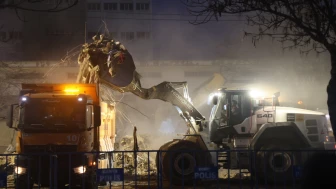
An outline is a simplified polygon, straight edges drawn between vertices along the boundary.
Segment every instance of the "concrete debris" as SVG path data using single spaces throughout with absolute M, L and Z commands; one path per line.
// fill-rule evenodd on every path
M 229 174 L 231 179 L 249 179 L 250 177 L 250 173 L 246 173 L 249 171 L 245 170 L 233 170 L 229 169 L 231 170 L 225 169 L 219 169 L 219 174 L 218 174 L 220 179 L 227 179 L 229 178 Z
M 134 144 L 133 136 L 128 135 L 122 138 L 121 138 L 119 142 L 115 144 L 116 150 L 117 151 L 125 151 L 127 152 L 119 153 L 115 153 L 114 156 L 114 167 L 116 167 L 121 168 L 123 165 L 123 161 L 124 163 L 125 173 L 131 174 L 135 174 L 135 170 L 137 175 L 156 175 L 156 168 L 155 159 L 156 153 L 154 152 L 137 152 L 135 153 L 133 152 Z M 140 151 L 146 150 L 150 150 L 148 137 L 139 135 L 137 136 L 137 140 L 138 146 Z M 137 169 L 135 169 L 134 155 L 136 154 Z M 149 166 L 149 173 L 148 170 L 148 164 Z M 123 159 L 124 156 L 124 161 Z

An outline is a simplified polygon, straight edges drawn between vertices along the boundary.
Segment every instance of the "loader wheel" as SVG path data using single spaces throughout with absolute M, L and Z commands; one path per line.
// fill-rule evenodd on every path
M 200 166 L 205 156 L 198 147 L 194 143 L 186 141 L 182 141 L 178 143 L 171 146 L 166 150 L 168 152 L 161 152 L 161 160 L 162 166 L 160 169 L 165 179 L 175 185 L 188 185 L 193 183 L 194 179 L 194 171 L 195 167 Z M 157 167 L 159 164 L 159 156 L 157 153 Z
M 290 145 L 273 143 L 274 144 L 269 144 L 264 146 L 257 152 L 256 156 L 255 175 L 262 183 L 266 182 L 277 183 L 288 183 L 294 179 L 293 170 L 293 166 L 296 165 L 300 155 L 299 153 L 294 151 L 289 151 L 292 149 Z

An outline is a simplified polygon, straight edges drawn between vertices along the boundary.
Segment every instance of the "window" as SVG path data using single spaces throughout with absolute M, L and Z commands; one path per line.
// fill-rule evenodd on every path
M 120 3 L 120 10 L 126 10 L 130 11 L 133 10 L 133 3 Z
M 18 40 L 22 38 L 22 32 L 16 31 L 11 31 L 13 32 L 9 32 L 9 37 L 10 39 L 14 39 Z
M 121 32 L 121 39 L 124 40 L 128 40 L 129 41 L 130 40 L 134 40 L 134 32 Z
M 92 106 L 87 106 L 86 113 L 86 124 L 87 128 L 89 128 L 93 127 L 92 120 L 93 110 Z
M 117 3 L 104 3 L 104 10 L 110 10 L 108 11 L 113 10 L 117 10 Z
M 100 9 L 100 3 L 88 3 L 87 6 L 88 10 L 93 11 L 99 11 Z
M 113 39 L 117 38 L 118 36 L 118 32 L 110 32 L 109 34 L 110 36 L 109 37 Z
M 137 39 L 149 39 L 150 37 L 150 32 L 137 32 Z
M 0 40 L 5 40 L 6 38 L 6 32 L 1 31 L 0 34 Z
M 149 3 L 136 3 L 136 10 L 149 10 Z

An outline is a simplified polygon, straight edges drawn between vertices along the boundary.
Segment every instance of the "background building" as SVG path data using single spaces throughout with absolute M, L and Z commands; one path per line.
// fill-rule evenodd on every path
M 225 87 L 241 88 L 248 87 L 259 89 L 263 88 L 270 93 L 280 91 L 281 95 L 280 100 L 283 105 L 296 106 L 298 101 L 303 101 L 303 107 L 311 109 L 326 109 L 326 88 L 329 78 L 330 62 L 328 54 L 301 56 L 298 51 L 283 52 L 280 44 L 267 39 L 259 42 L 255 48 L 249 37 L 244 38 L 244 31 L 254 31 L 246 26 L 243 17 L 225 15 L 218 21 L 211 21 L 202 25 L 193 25 L 188 22 L 196 18 L 190 15 L 180 0 L 81 0 L 77 6 L 63 12 L 53 13 L 20 12 L 20 16 L 28 22 L 23 22 L 19 19 L 13 10 L 0 10 L 0 17 L 7 18 L 0 20 L 0 40 L 8 42 L 0 42 L 1 97 L 8 96 L 15 101 L 19 84 L 23 82 L 47 82 L 52 83 L 75 82 L 78 70 L 76 58 L 81 46 L 84 42 L 89 42 L 94 35 L 103 33 L 123 43 L 133 56 L 139 73 L 143 76 L 142 83 L 144 87 L 150 87 L 164 81 L 187 81 L 190 93 L 192 97 L 196 95 L 196 90 L 212 78 L 214 73 L 222 74 L 226 82 Z M 147 119 L 130 109 L 124 109 L 131 112 L 132 120 L 137 120 L 137 125 L 143 125 L 141 132 L 153 129 L 145 126 L 153 124 L 159 127 L 162 122 L 167 120 L 159 115 L 178 116 L 172 106 L 158 101 L 144 101 L 132 95 L 124 94 L 122 99 L 154 119 Z M 54 6 L 56 1 L 48 0 L 41 4 L 41 8 Z M 0 103 L 3 111 L 10 101 L 6 100 Z M 203 108 L 202 112 L 206 117 L 209 113 L 208 108 Z M 67 6 L 72 0 L 63 1 L 62 6 Z M 7 89 L 10 82 L 11 91 Z

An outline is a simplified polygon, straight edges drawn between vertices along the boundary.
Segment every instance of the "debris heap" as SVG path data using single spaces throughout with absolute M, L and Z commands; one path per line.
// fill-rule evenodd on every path
M 116 151 L 127 151 L 123 152 L 114 153 L 114 167 L 120 168 L 124 166 L 126 174 L 132 174 L 132 175 L 136 173 L 138 175 L 145 176 L 149 174 L 154 176 L 156 173 L 156 169 L 155 160 L 156 152 L 152 151 L 152 152 L 133 152 L 134 145 L 134 141 L 133 136 L 128 135 L 121 138 L 119 142 L 115 144 Z M 149 140 L 147 136 L 137 136 L 138 147 L 140 151 L 151 151 L 150 147 L 148 146 Z M 136 156 L 136 161 L 134 160 Z M 135 170 L 135 165 L 137 167 Z M 149 170 L 148 168 L 149 165 Z

